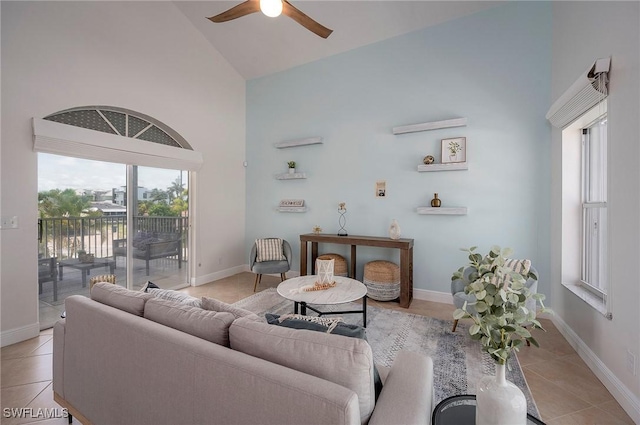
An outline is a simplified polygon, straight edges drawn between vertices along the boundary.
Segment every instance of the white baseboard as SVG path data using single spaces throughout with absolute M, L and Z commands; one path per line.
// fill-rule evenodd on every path
M 0 333 L 0 347 L 4 347 L 10 345 L 30 339 L 35 337 L 39 335 L 40 331 L 39 323 L 35 323 L 22 327 L 8 330 Z
M 249 271 L 248 265 L 244 265 L 236 266 L 231 268 L 208 274 L 193 278 L 189 279 L 192 286 L 199 286 L 210 282 L 228 277 L 243 272 Z
M 231 268 L 216 272 L 201 276 L 197 278 L 191 278 L 191 286 L 199 286 L 210 282 L 228 277 L 243 272 L 251 272 L 248 263 L 243 265 L 237 266 Z M 297 277 L 300 275 L 299 271 L 291 270 L 287 272 L 287 277 Z M 269 274 L 267 275 L 279 277 L 279 274 Z
M 559 316 L 555 315 L 550 318 L 556 327 L 575 350 L 587 365 L 613 396 L 635 423 L 640 424 L 640 399 L 627 388 L 580 338 Z
M 419 289 L 413 288 L 413 295 L 414 299 L 424 300 L 429 301 L 442 303 L 447 304 L 453 304 L 453 300 L 452 296 L 450 292 L 442 292 L 429 290 Z

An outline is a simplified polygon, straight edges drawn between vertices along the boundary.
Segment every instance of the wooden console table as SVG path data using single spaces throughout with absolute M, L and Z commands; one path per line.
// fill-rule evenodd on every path
M 329 234 L 310 234 L 300 235 L 300 275 L 307 275 L 308 247 L 308 243 L 311 242 L 311 261 L 310 274 L 315 274 L 315 263 L 318 256 L 318 243 L 346 244 L 351 246 L 349 273 L 349 277 L 355 279 L 356 271 L 356 246 L 371 246 L 375 247 L 400 249 L 400 306 L 404 308 L 409 307 L 413 297 L 413 251 L 414 239 L 401 239 L 393 240 L 389 238 L 366 236 L 340 236 Z

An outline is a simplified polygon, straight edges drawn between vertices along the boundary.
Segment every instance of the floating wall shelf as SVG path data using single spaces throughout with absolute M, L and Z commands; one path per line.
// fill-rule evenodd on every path
M 467 207 L 417 207 L 417 213 L 423 215 L 467 215 Z
M 468 170 L 468 165 L 467 161 L 462 163 L 456 163 L 434 164 L 422 164 L 418 165 L 417 170 L 419 172 L 449 171 L 464 170 Z
M 306 173 L 303 173 L 297 172 L 295 173 L 285 173 L 277 174 L 276 173 L 275 178 L 279 180 L 300 179 L 306 179 Z
M 295 147 L 316 144 L 322 144 L 323 142 L 322 137 L 312 137 L 310 138 L 301 139 L 278 142 L 274 143 L 274 147 L 279 149 Z
M 307 212 L 308 208 L 306 207 L 279 207 L 278 206 L 277 211 L 287 213 L 302 213 Z
M 392 131 L 394 135 L 416 132 L 434 130 L 446 128 L 458 127 L 467 126 L 467 118 L 456 118 L 447 120 L 423 123 L 402 126 L 394 127 Z

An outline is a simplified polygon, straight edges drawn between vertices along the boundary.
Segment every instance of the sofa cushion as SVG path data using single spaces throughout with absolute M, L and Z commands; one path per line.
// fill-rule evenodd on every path
M 353 391 L 358 395 L 361 419 L 362 424 L 367 422 L 375 405 L 374 372 L 374 365 L 371 347 L 367 342 L 361 339 L 305 330 L 292 329 L 254 321 L 247 318 L 241 318 L 234 321 L 229 330 L 230 345 L 232 349 L 315 376 L 340 385 Z
M 291 315 L 285 315 L 281 316 L 269 313 L 264 315 L 268 323 L 273 325 L 282 326 L 295 329 L 305 329 L 319 332 L 328 333 L 367 340 L 365 327 L 344 323 L 339 317 L 335 326 L 329 327 L 313 321 L 319 319 L 326 319 L 313 316 Z M 383 381 L 374 363 L 374 376 L 375 398 L 377 400 L 383 386 Z
M 120 286 L 109 283 L 101 282 L 94 284 L 90 291 L 91 299 L 101 303 L 139 316 L 143 316 L 145 302 L 153 297 L 152 295 L 137 291 L 133 291 Z
M 213 298 L 205 297 L 201 297 L 201 308 L 208 310 L 222 312 L 227 312 L 233 314 L 235 319 L 243 317 L 247 317 L 253 320 L 262 321 L 262 320 L 259 316 L 252 312 L 232 305 Z
M 189 295 L 183 292 L 172 290 L 153 288 L 147 288 L 146 292 L 154 297 L 163 299 L 173 301 L 179 302 L 187 305 L 196 307 L 201 308 L 201 300 L 198 298 Z
M 183 303 L 157 298 L 152 298 L 146 304 L 144 310 L 144 317 L 150 320 L 220 345 L 229 347 L 229 327 L 235 318 L 231 313 L 210 311 L 195 307 Z

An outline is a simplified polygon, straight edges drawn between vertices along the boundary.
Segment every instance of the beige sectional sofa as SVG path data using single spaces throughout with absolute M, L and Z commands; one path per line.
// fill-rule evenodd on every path
M 270 325 L 254 314 L 235 309 L 206 310 L 183 303 L 157 298 L 148 293 L 130 291 L 112 284 L 98 283 L 92 288 L 92 299 L 73 295 L 66 300 L 66 317 L 54 326 L 53 375 L 54 399 L 83 424 L 120 424 L 124 425 L 193 424 L 296 424 L 429 424 L 432 407 L 432 360 L 418 353 L 400 352 L 391 368 L 379 370 L 385 386 L 375 401 L 373 378 L 374 363 L 371 348 L 365 340 L 337 335 Z

